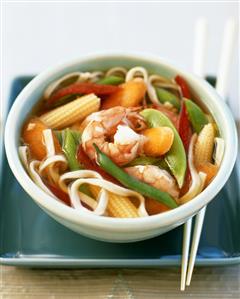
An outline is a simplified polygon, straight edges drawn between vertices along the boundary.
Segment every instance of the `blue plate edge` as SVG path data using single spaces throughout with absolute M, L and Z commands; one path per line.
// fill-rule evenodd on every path
M 75 268 L 98 268 L 102 267 L 111 268 L 117 268 L 128 267 L 132 268 L 147 267 L 156 267 L 181 266 L 181 260 L 179 259 L 140 259 L 132 260 L 134 259 L 63 259 L 51 259 L 21 258 L 0 258 L 0 264 L 3 265 L 15 266 L 26 267 L 47 267 L 52 268 L 56 267 Z M 236 265 L 240 263 L 240 257 L 232 258 L 213 258 L 207 259 L 201 258 L 197 258 L 195 265 L 198 266 L 217 266 Z

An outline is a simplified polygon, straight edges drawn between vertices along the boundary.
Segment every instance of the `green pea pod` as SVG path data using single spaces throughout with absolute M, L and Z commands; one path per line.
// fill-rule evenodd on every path
M 145 196 L 149 197 L 158 201 L 166 205 L 171 208 L 175 208 L 178 206 L 174 199 L 167 193 L 155 188 L 150 185 L 138 180 L 126 173 L 123 169 L 118 166 L 106 155 L 100 151 L 98 147 L 94 144 L 96 151 L 97 155 L 97 159 L 99 166 L 109 174 L 120 182 L 126 187 L 135 191 Z
M 62 149 L 68 161 L 69 167 L 71 171 L 82 169 L 77 159 L 76 155 L 78 143 L 77 143 L 75 138 L 73 134 L 69 128 L 68 128 L 64 131 L 62 145 Z
M 178 97 L 174 94 L 165 89 L 157 87 L 156 90 L 157 95 L 160 102 L 163 103 L 168 102 L 174 106 L 178 111 L 180 108 L 180 101 Z
M 76 144 L 78 145 L 81 141 L 81 132 L 76 130 L 68 129 L 64 130 L 54 130 L 54 132 L 61 146 L 63 145 L 63 140 L 65 135 L 65 131 L 68 130 L 70 131 L 74 138 Z
M 174 134 L 174 140 L 172 145 L 170 149 L 166 154 L 164 158 L 169 168 L 176 179 L 179 186 L 181 188 L 183 184 L 186 170 L 187 163 L 185 150 L 183 144 L 179 135 L 176 129 L 172 123 L 166 115 L 159 111 L 154 109 L 145 109 L 140 113 L 145 119 L 149 127 L 156 127 L 165 126 L 169 127 L 173 130 Z
M 206 115 L 204 113 L 200 107 L 192 101 L 188 99 L 184 99 L 188 115 L 192 126 L 195 132 L 199 133 L 202 129 L 208 122 Z
M 128 167 L 140 165 L 154 165 L 166 170 L 168 170 L 168 166 L 165 161 L 164 159 L 152 157 L 146 156 L 142 156 L 135 158 L 135 159 L 126 165 L 126 167 Z
M 125 81 L 124 78 L 116 76 L 110 76 L 106 77 L 97 81 L 98 84 L 113 85 L 118 85 L 124 82 Z
M 67 159 L 69 166 L 70 170 L 73 171 L 83 169 L 83 167 L 78 161 L 76 156 L 77 150 L 77 148 L 81 140 L 81 133 L 75 130 L 71 130 L 68 128 L 64 130 L 63 129 L 61 136 L 62 134 L 62 149 Z M 80 191 L 92 197 L 92 195 L 87 185 L 84 184 L 80 186 L 79 191 Z
M 141 165 L 153 165 L 158 162 L 159 158 L 152 157 L 146 156 L 142 156 L 135 158 L 135 159 L 126 165 L 126 167 Z

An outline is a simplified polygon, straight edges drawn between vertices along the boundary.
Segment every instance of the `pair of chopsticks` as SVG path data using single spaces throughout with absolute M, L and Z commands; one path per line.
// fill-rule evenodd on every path
M 203 225 L 205 216 L 206 208 L 208 207 L 204 206 L 196 216 L 191 248 L 189 258 L 189 253 L 191 237 L 192 223 L 192 218 L 187 221 L 184 225 L 181 270 L 181 291 L 184 291 L 186 286 L 190 285 L 198 248 Z M 236 42 L 236 24 L 235 19 L 231 18 L 226 21 L 224 31 L 221 51 L 218 71 L 217 75 L 216 90 L 225 102 L 226 100 L 229 74 L 231 65 L 235 40 Z M 203 78 L 205 75 L 204 70 L 205 66 L 208 34 L 208 26 L 205 17 L 197 20 L 195 28 L 195 43 L 194 48 L 193 71 L 195 74 Z

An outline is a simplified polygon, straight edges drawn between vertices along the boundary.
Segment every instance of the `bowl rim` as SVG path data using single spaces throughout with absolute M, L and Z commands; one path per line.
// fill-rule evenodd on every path
M 85 55 L 80 58 L 69 61 L 47 69 L 34 78 L 19 94 L 11 108 L 6 121 L 4 142 L 6 154 L 10 168 L 18 181 L 31 198 L 47 212 L 72 223 L 79 224 L 90 227 L 106 228 L 110 231 L 119 231 L 123 232 L 132 231 L 138 231 L 147 230 L 159 227 L 164 227 L 178 223 L 194 215 L 203 207 L 210 202 L 221 189 L 229 177 L 234 165 L 237 155 L 237 134 L 235 124 L 231 113 L 228 107 L 213 88 L 205 81 L 190 72 L 185 71 L 171 63 L 154 55 L 146 54 L 105 52 L 106 53 Z M 29 95 L 43 82 L 51 78 L 52 76 L 65 69 L 82 63 L 88 60 L 107 59 L 123 58 L 144 61 L 160 65 L 183 76 L 187 81 L 191 81 L 191 85 L 197 86 L 206 93 L 218 111 L 222 115 L 223 125 L 229 140 L 225 147 L 224 157 L 220 168 L 216 176 L 209 186 L 192 200 L 177 208 L 160 214 L 139 218 L 112 218 L 83 213 L 72 208 L 58 201 L 46 193 L 33 182 L 25 170 L 20 160 L 17 149 L 12 150 L 15 146 L 15 140 L 12 133 L 16 130 L 16 119 L 20 117 L 19 113 L 27 103 Z M 19 122 L 23 123 L 24 119 Z

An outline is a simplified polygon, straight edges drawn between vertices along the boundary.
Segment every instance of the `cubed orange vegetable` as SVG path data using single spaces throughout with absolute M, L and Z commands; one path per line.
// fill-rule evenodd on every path
M 140 105 L 143 98 L 147 90 L 146 85 L 143 80 L 135 80 L 133 81 L 129 81 L 121 85 L 120 84 L 120 89 L 106 98 L 102 103 L 102 109 L 108 109 L 117 106 L 130 107 L 134 107 Z
M 150 128 L 143 131 L 142 133 L 147 139 L 145 143 L 144 144 L 144 152 L 147 156 L 151 156 L 156 157 L 163 155 L 167 152 L 168 152 L 172 145 L 174 138 L 174 133 L 172 129 L 168 127 L 156 127 L 154 128 Z
M 218 171 L 218 166 L 213 164 L 209 162 L 206 162 L 206 163 L 198 165 L 197 168 L 198 172 L 201 172 L 199 171 L 206 173 L 207 177 L 206 176 L 205 186 L 207 186 L 212 180 L 216 175 Z
M 157 214 L 170 210 L 170 208 L 169 208 L 163 204 L 155 200 L 150 198 L 146 198 L 145 201 L 145 206 L 147 211 L 149 215 L 153 215 Z
M 28 145 L 29 147 L 32 158 L 36 158 L 34 159 L 40 160 L 44 159 L 46 155 L 46 148 L 44 144 L 43 131 L 48 128 L 44 123 L 37 118 L 32 118 L 34 119 L 31 119 L 25 124 L 23 128 L 23 132 L 22 136 L 24 143 Z M 53 133 L 53 138 L 56 152 L 59 153 L 61 152 L 61 147 L 55 135 Z

